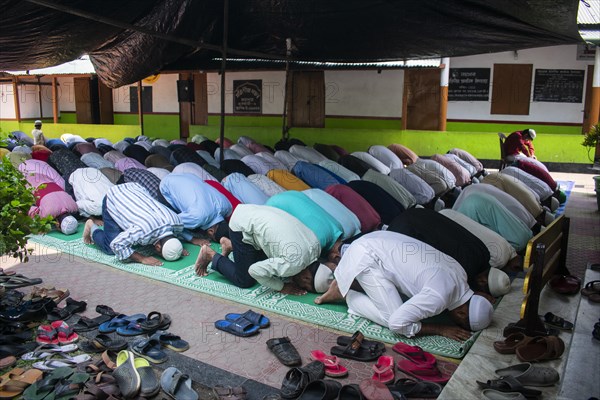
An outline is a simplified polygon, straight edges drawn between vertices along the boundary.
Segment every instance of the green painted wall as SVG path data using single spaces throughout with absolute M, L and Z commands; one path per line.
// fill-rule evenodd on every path
M 350 151 L 366 151 L 371 144 L 382 144 L 401 143 L 411 148 L 418 154 L 428 156 L 437 153 L 444 153 L 454 147 L 462 148 L 481 159 L 499 159 L 499 145 L 497 132 L 510 132 L 527 127 L 535 128 L 538 134 L 535 142 L 536 154 L 542 162 L 556 162 L 590 164 L 587 152 L 581 144 L 582 138 L 579 127 L 542 125 L 487 123 L 469 123 L 449 122 L 447 132 L 423 131 L 401 131 L 401 120 L 383 119 L 376 120 L 345 118 L 327 118 L 325 128 L 292 128 L 289 136 L 299 138 L 309 145 L 316 143 L 338 144 Z M 43 129 L 48 138 L 59 137 L 63 133 L 71 133 L 86 137 L 105 137 L 112 141 L 118 141 L 125 137 L 134 137 L 140 134 L 137 115 L 115 113 L 115 125 L 83 125 L 64 123 L 73 119 L 74 113 L 61 113 L 61 123 L 55 124 L 45 119 Z M 282 118 L 275 116 L 254 117 L 234 116 L 227 116 L 225 126 L 226 137 L 235 140 L 243 135 L 249 136 L 260 142 L 271 145 L 281 139 Z M 179 120 L 178 115 L 150 114 L 144 116 L 145 135 L 152 137 L 161 137 L 169 140 L 179 138 Z M 205 126 L 190 126 L 190 136 L 201 134 L 213 139 L 218 138 L 220 118 L 216 116 L 209 116 L 209 124 Z M 30 132 L 34 121 L 24 121 L 20 124 L 15 121 L 0 121 L 0 129 L 3 135 L 15 130 Z
M 374 143 L 385 145 L 393 143 L 402 143 L 421 155 L 428 156 L 437 153 L 444 153 L 454 147 L 465 149 L 480 159 L 500 159 L 498 131 L 510 132 L 520 128 L 515 125 L 505 124 L 478 124 L 480 128 L 487 127 L 487 131 L 454 130 L 445 132 L 429 131 L 403 131 L 399 128 L 380 129 L 375 126 L 388 126 L 401 123 L 396 120 L 372 120 L 374 126 L 369 128 L 360 127 L 366 120 L 339 118 L 326 121 L 326 128 L 291 128 L 290 136 L 300 139 L 310 146 L 316 143 L 337 144 L 350 151 L 365 151 Z M 569 127 L 538 125 L 526 125 L 533 127 L 538 133 L 535 143 L 537 157 L 543 162 L 579 163 L 590 164 L 586 149 L 580 145 L 582 139 L 581 134 L 577 134 Z M 273 117 L 236 117 L 232 120 L 227 116 L 225 126 L 226 137 L 235 140 L 243 135 L 249 136 L 262 143 L 272 145 L 281 138 L 281 119 Z M 190 126 L 190 135 L 201 134 L 213 139 L 219 136 L 219 117 L 210 116 L 208 126 Z M 249 123 L 243 119 L 253 118 L 263 120 L 261 124 L 256 122 Z M 278 119 L 279 124 L 273 124 Z M 511 129 L 497 129 L 501 127 Z M 234 119 L 238 125 L 233 124 Z

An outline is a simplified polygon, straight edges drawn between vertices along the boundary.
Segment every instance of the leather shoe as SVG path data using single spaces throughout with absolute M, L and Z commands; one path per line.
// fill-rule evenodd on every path
M 549 284 L 550 288 L 557 293 L 561 294 L 570 295 L 578 294 L 581 287 L 581 280 L 575 276 L 569 275 L 556 275 L 550 279 Z
M 323 363 L 319 361 L 314 361 L 303 367 L 298 367 L 292 368 L 287 372 L 282 384 L 282 387 L 280 392 L 281 398 L 290 399 L 298 397 L 303 391 L 309 383 L 324 378 L 325 374 L 325 368 Z

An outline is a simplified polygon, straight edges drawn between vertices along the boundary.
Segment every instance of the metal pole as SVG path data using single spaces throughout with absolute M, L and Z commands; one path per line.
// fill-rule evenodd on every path
M 41 80 L 40 76 L 37 76 L 38 86 L 38 94 L 39 106 L 40 120 L 44 119 L 43 118 L 43 112 L 42 97 Z
M 142 81 L 138 81 L 137 87 L 138 101 L 138 108 L 139 122 L 141 130 L 141 135 L 144 135 L 144 128 L 143 107 L 143 98 L 142 96 L 143 92 Z
M 289 69 L 289 59 L 291 55 L 291 49 L 292 43 L 291 38 L 286 38 L 286 61 L 284 91 L 283 113 L 282 118 L 282 140 L 287 141 L 289 135 L 289 131 L 287 127 L 287 111 L 288 91 Z
M 219 145 L 220 149 L 220 167 L 224 159 L 225 115 L 225 89 L 226 81 L 225 76 L 227 52 L 228 30 L 228 16 L 229 0 L 224 0 L 223 21 L 222 59 L 221 66 L 221 109 L 220 118 L 221 116 L 220 125 L 220 141 Z

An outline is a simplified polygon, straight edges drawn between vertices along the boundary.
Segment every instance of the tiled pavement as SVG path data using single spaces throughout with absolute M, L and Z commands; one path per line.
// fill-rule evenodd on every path
M 166 283 L 156 281 L 72 256 L 35 244 L 35 255 L 26 265 L 5 257 L 0 259 L 0 267 L 13 269 L 29 277 L 42 277 L 45 285 L 69 289 L 72 298 L 88 302 L 88 310 L 83 314 L 89 317 L 96 317 L 95 304 L 105 304 L 124 314 L 145 313 L 155 310 L 168 314 L 174 319 L 170 331 L 179 335 L 190 342 L 191 348 L 181 356 L 177 355 L 161 367 L 181 364 L 192 377 L 202 385 L 213 386 L 217 384 L 234 385 L 243 383 L 251 388 L 251 399 L 261 399 L 264 395 L 277 392 L 288 368 L 279 363 L 267 349 L 265 343 L 270 338 L 289 336 L 306 363 L 311 350 L 319 349 L 328 352 L 335 343 L 336 337 L 342 333 L 326 328 L 297 321 L 275 314 L 269 315 L 272 325 L 255 337 L 242 339 L 214 329 L 214 321 L 223 317 L 227 312 L 244 312 L 248 307 L 225 300 L 216 298 Z M 552 173 L 556 180 L 575 180 L 576 184 L 568 203 L 566 213 L 571 219 L 568 265 L 574 275 L 582 276 L 588 262 L 600 262 L 600 214 L 597 210 L 592 175 Z M 372 375 L 371 363 L 365 363 L 343 360 L 350 372 L 348 377 L 339 381 L 343 384 L 359 382 Z M 456 369 L 456 359 L 440 363 L 445 372 L 450 373 Z M 388 347 L 388 354 L 400 358 Z

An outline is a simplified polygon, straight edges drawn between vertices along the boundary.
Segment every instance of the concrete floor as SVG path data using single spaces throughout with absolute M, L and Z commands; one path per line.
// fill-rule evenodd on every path
M 169 314 L 173 320 L 170 330 L 190 342 L 191 347 L 187 352 L 180 354 L 171 353 L 170 359 L 158 368 L 164 368 L 173 365 L 188 373 L 197 383 L 201 398 L 211 398 L 209 388 L 215 385 L 235 385 L 242 384 L 249 389 L 249 399 L 261 399 L 268 395 L 277 393 L 288 367 L 283 366 L 267 349 L 265 343 L 268 339 L 286 336 L 290 338 L 303 358 L 304 363 L 308 363 L 310 350 L 329 351 L 341 333 L 330 329 L 301 322 L 278 315 L 268 315 L 271 319 L 271 327 L 262 331 L 255 337 L 243 339 L 214 329 L 214 321 L 231 312 L 244 312 L 248 307 L 183 288 L 121 271 L 105 265 L 89 261 L 35 244 L 34 256 L 26 264 L 4 257 L 0 259 L 0 267 L 17 271 L 29 277 L 42 277 L 46 286 L 69 289 L 73 299 L 87 301 L 88 309 L 82 315 L 96 317 L 95 306 L 101 304 L 109 305 L 117 311 L 125 314 L 148 313 L 154 310 Z M 566 209 L 566 215 L 572 218 L 567 263 L 572 273 L 582 277 L 588 262 L 600 263 L 600 214 L 597 209 L 592 174 L 552 173 L 555 180 L 574 180 L 575 184 Z M 343 384 L 356 383 L 372 376 L 372 364 L 343 360 L 350 373 L 348 377 L 339 381 Z M 460 360 L 439 360 L 444 372 L 450 374 L 455 371 Z M 387 354 L 399 358 L 388 346 Z M 404 377 L 398 371 L 395 378 Z M 29 287 L 21 290 L 27 292 Z

